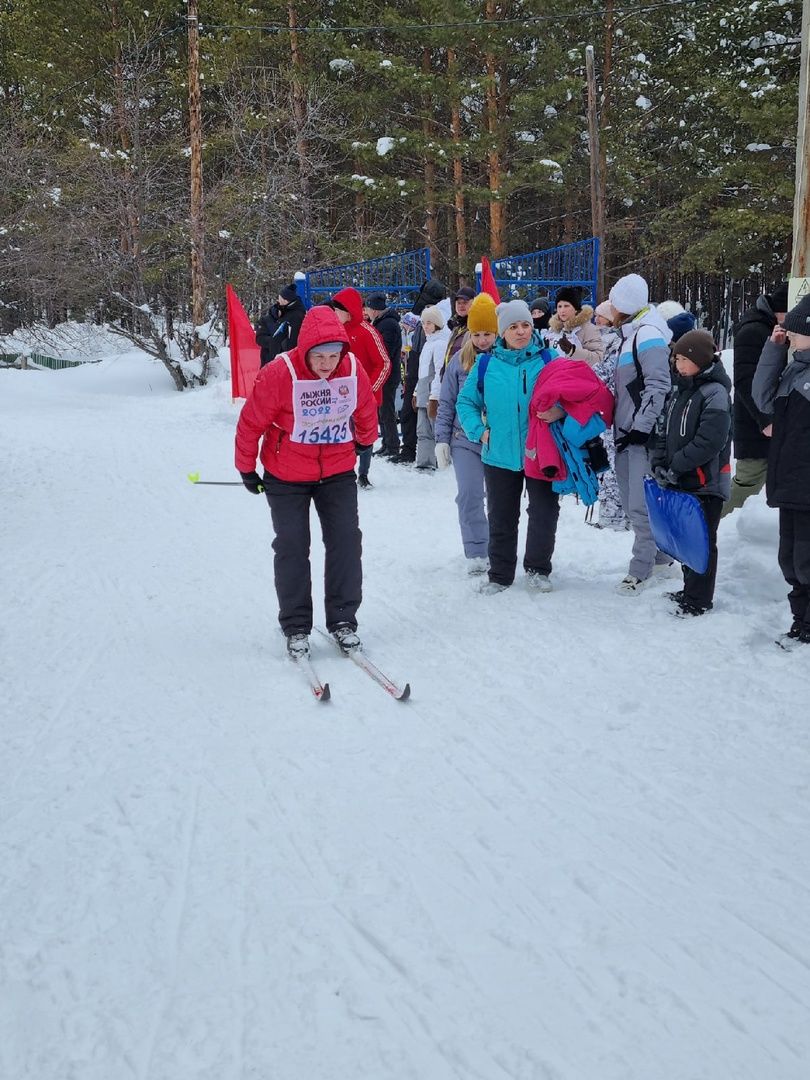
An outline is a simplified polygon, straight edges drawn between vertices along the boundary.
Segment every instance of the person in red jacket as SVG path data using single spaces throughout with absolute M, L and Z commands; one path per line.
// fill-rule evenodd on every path
M 313 502 L 320 519 L 325 548 L 325 592 L 326 626 L 344 651 L 360 648 L 356 616 L 362 597 L 361 534 L 358 521 L 357 490 L 354 469 L 356 455 L 372 446 L 377 436 L 377 406 L 367 374 L 350 349 L 346 332 L 333 309 L 318 306 L 306 313 L 295 348 L 276 357 L 260 371 L 240 415 L 236 431 L 235 465 L 248 492 L 267 495 L 274 532 L 274 577 L 279 606 L 279 620 L 292 659 L 308 656 L 313 617 L 310 558 L 310 506 Z M 255 471 L 260 442 L 264 479 Z
M 364 368 L 369 378 L 378 408 L 382 404 L 383 390 L 391 370 L 391 360 L 380 334 L 365 321 L 362 297 L 358 290 L 348 287 L 333 295 L 331 302 L 348 335 L 350 347 Z M 361 488 L 371 488 L 368 476 L 372 453 L 372 447 L 358 457 L 358 483 Z

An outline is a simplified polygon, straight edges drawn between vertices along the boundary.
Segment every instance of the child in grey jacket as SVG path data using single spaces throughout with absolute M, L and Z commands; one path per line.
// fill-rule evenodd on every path
M 456 411 L 458 396 L 479 353 L 487 352 L 496 339 L 498 330 L 495 303 L 487 293 L 481 293 L 473 301 L 468 314 L 467 325 L 470 336 L 460 351 L 450 359 L 442 377 L 437 418 L 435 422 L 436 456 L 439 467 L 444 468 L 452 462 L 456 476 L 457 490 L 456 502 L 463 546 L 470 574 L 484 574 L 488 568 L 489 527 L 484 504 L 485 485 L 480 443 L 473 443 L 465 435 Z

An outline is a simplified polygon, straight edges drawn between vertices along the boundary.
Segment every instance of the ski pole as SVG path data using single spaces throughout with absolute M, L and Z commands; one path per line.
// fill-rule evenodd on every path
M 219 486 L 242 486 L 242 481 L 210 481 L 200 480 L 199 473 L 190 473 L 186 475 L 188 479 L 192 484 L 198 485 Z

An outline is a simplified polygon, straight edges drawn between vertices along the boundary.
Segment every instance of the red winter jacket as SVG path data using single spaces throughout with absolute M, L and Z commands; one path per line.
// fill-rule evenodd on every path
M 567 414 L 564 424 L 571 428 L 569 417 L 578 426 L 566 433 L 574 437 L 578 428 L 583 430 L 595 414 L 599 412 L 607 428 L 612 423 L 615 403 L 613 394 L 598 377 L 586 361 L 559 358 L 545 365 L 536 381 L 529 408 L 529 423 L 525 469 L 527 475 L 544 480 L 566 480 L 567 469 L 548 423 L 537 418 L 537 412 L 544 412 L 559 404 Z
M 288 355 L 298 379 L 316 379 L 306 363 L 306 353 L 320 344 L 338 341 L 346 342 L 341 360 L 331 378 L 350 375 L 351 358 L 346 331 L 333 310 L 319 305 L 308 312 L 302 324 L 296 348 L 274 359 L 260 370 L 249 397 L 242 409 L 236 429 L 235 465 L 240 472 L 254 472 L 261 438 L 261 462 L 268 473 L 283 481 L 305 483 L 313 482 L 354 469 L 356 457 L 354 443 L 315 445 L 307 445 L 291 441 L 294 420 L 291 376 L 282 356 Z M 378 434 L 376 404 L 367 375 L 359 362 L 356 366 L 358 403 L 353 416 L 356 442 L 368 445 L 373 444 Z
M 381 405 L 383 387 L 391 371 L 391 361 L 387 350 L 378 332 L 364 320 L 362 297 L 356 289 L 350 287 L 342 290 L 334 295 L 333 300 L 348 312 L 352 320 L 344 326 L 348 336 L 350 348 L 364 368 L 370 380 L 377 405 Z

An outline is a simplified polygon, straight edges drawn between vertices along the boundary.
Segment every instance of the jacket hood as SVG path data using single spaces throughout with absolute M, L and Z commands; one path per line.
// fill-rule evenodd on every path
M 364 317 L 362 296 L 355 288 L 348 287 L 341 290 L 332 297 L 333 301 L 338 303 L 348 312 L 351 317 L 351 325 L 364 323 Z
M 341 341 L 344 345 L 344 355 L 348 348 L 349 340 L 345 328 L 336 314 L 331 308 L 324 306 L 317 306 L 310 309 L 305 316 L 299 333 L 297 347 L 304 358 L 308 351 L 324 343 Z
M 745 325 L 757 324 L 765 327 L 770 331 L 775 326 L 776 320 L 775 316 L 768 300 L 765 296 L 760 296 L 752 307 L 745 311 L 735 326 L 734 331 L 735 334 Z
M 437 278 L 431 278 L 423 284 L 411 310 L 415 315 L 420 315 L 424 308 L 438 302 L 446 297 L 447 291 L 443 283 Z
M 557 314 L 550 317 L 549 328 L 554 332 L 559 332 L 563 330 L 573 330 L 591 321 L 594 313 L 593 308 L 589 305 L 584 305 L 573 317 L 563 322 Z
M 623 324 L 621 328 L 625 338 L 629 338 L 631 334 L 643 326 L 651 326 L 660 331 L 666 345 L 672 339 L 672 331 L 654 306 L 649 306 L 637 314 L 634 319 Z

